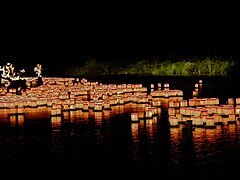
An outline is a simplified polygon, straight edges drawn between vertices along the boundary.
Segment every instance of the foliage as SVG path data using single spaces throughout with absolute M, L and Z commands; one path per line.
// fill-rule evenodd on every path
M 191 59 L 185 59 L 187 60 L 182 59 L 178 61 L 177 60 L 173 61 L 166 59 L 144 59 L 129 63 L 130 64 L 123 63 L 119 61 L 104 62 L 98 62 L 94 59 L 89 58 L 83 66 L 77 67 L 73 67 L 66 70 L 65 75 L 70 76 L 85 76 L 108 75 L 124 74 L 139 75 L 149 75 L 172 76 L 225 76 L 229 75 L 236 65 L 237 63 L 232 60 L 224 60 L 220 58 L 209 58 L 211 57 L 199 58 L 194 57 Z

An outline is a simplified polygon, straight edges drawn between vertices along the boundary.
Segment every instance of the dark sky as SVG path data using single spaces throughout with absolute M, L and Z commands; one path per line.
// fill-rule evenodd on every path
M 67 66 L 83 63 L 88 57 L 92 57 L 102 61 L 111 60 L 125 60 L 143 57 L 165 56 L 171 54 L 175 54 L 187 56 L 212 55 L 230 57 L 230 56 L 239 57 L 239 22 L 237 6 L 230 1 L 215 4 L 201 1 L 186 1 L 166 0 L 157 2 L 150 0 L 137 1 L 133 2 L 124 0 L 111 3 L 104 2 L 94 3 L 90 2 L 83 4 L 63 4 L 65 3 L 46 6 L 42 5 L 34 5 L 33 7 L 18 11 L 13 10 L 3 15 L 1 26 L 0 57 L 2 62 L 10 61 L 23 66 L 27 65 L 31 66 L 37 63 L 41 63 L 45 65 Z M 64 65 L 67 60 L 68 64 Z

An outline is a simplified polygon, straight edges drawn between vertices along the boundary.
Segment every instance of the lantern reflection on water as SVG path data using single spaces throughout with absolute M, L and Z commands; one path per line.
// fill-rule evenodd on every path
M 138 142 L 139 140 L 139 134 L 138 130 L 139 132 L 138 127 L 138 123 L 132 123 L 131 126 L 131 131 L 132 139 L 134 142 Z
M 103 118 L 107 120 L 109 120 L 111 116 L 111 111 L 109 110 L 103 110 Z
M 89 112 L 87 111 L 83 111 L 83 120 L 88 120 L 89 116 Z
M 153 119 L 146 119 L 145 123 L 146 131 L 148 136 L 151 137 L 155 134 L 152 134 L 155 132 L 154 129 L 156 127 L 155 120 Z
M 24 121 L 25 117 L 24 114 L 9 114 L 8 117 L 10 124 L 10 125 L 17 126 L 15 125 L 21 126 L 19 125 L 24 125 Z
M 103 117 L 103 112 L 101 111 L 98 111 L 94 112 L 94 115 L 95 119 L 101 121 Z
M 52 128 L 61 126 L 62 117 L 60 116 L 52 116 L 51 118 L 51 122 Z

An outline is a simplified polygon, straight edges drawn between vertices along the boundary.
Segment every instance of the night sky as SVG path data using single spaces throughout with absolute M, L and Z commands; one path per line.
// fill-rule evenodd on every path
M 40 63 L 47 67 L 61 67 L 65 67 L 81 64 L 90 57 L 100 61 L 107 61 L 122 60 L 127 63 L 130 59 L 168 56 L 173 54 L 179 56 L 217 56 L 226 58 L 233 57 L 239 58 L 239 23 L 237 6 L 230 1 L 215 4 L 207 2 L 199 1 L 190 2 L 184 1 L 178 2 L 174 0 L 156 2 L 151 0 L 131 2 L 124 0 L 111 3 L 93 3 L 90 1 L 84 4 L 60 4 L 45 6 L 36 5 L 25 10 L 19 11 L 12 10 L 2 16 L 1 27 L 0 56 L 2 64 L 7 62 L 11 62 L 18 66 L 31 69 L 35 64 Z

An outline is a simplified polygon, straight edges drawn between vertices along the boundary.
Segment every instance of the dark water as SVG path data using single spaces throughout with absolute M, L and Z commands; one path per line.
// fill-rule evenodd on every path
M 52 122 L 51 118 L 31 119 L 25 120 L 23 124 L 19 125 L 14 125 L 2 122 L 0 124 L 0 168 L 1 174 L 7 177 L 42 178 L 62 178 L 89 179 L 93 178 L 116 179 L 131 178 L 138 179 L 177 179 L 181 178 L 202 179 L 211 179 L 221 177 L 230 178 L 238 175 L 240 168 L 240 125 L 239 123 L 220 126 L 214 129 L 196 128 L 189 139 L 183 136 L 181 127 L 175 128 L 170 128 L 163 122 L 167 120 L 162 117 L 156 120 L 145 120 L 139 123 L 131 123 L 129 115 L 121 114 L 112 115 L 109 119 L 105 118 L 95 119 L 90 117 L 76 119 L 66 118 Z M 221 102 L 225 103 L 228 98 L 240 97 L 240 90 L 238 86 L 239 81 L 235 78 L 203 78 L 145 77 L 135 77 L 133 78 L 122 77 L 92 79 L 104 83 L 141 83 L 149 88 L 151 83 L 156 84 L 160 82 L 165 82 L 170 84 L 170 89 L 179 89 L 184 91 L 184 99 L 191 98 L 195 83 L 198 83 L 199 79 L 203 80 L 201 92 L 199 92 L 199 96 L 204 97 L 219 97 Z

